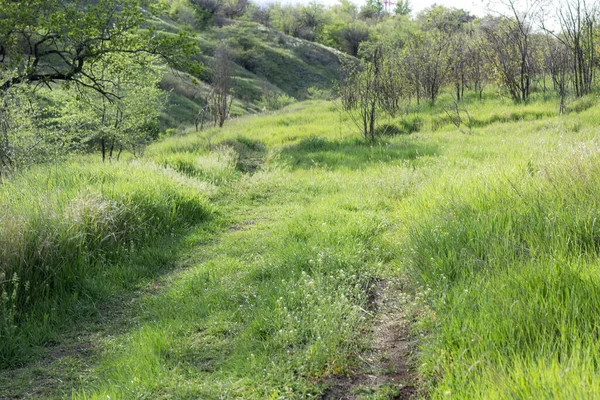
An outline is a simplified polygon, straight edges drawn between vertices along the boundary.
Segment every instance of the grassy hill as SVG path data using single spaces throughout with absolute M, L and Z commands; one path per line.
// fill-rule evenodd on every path
M 598 267 L 597 193 L 600 189 L 596 98 L 576 102 L 569 115 L 557 116 L 556 100 L 535 99 L 528 105 L 515 105 L 490 93 L 485 103 L 469 98 L 464 103 L 473 119 L 472 130 L 461 132 L 450 121 L 444 109 L 453 103 L 450 95 L 443 95 L 435 107 L 414 108 L 411 115 L 391 122 L 400 128 L 418 120 L 418 132 L 387 137 L 374 145 L 363 143 L 349 121 L 330 103 L 321 101 L 300 102 L 270 115 L 241 117 L 222 128 L 172 137 L 151 146 L 142 159 L 103 165 L 86 158 L 52 168 L 34 169 L 0 187 L 3 214 L 0 232 L 4 257 L 10 255 L 22 269 L 16 289 L 3 295 L 0 352 L 5 369 L 0 375 L 0 397 L 151 398 L 304 398 L 326 395 L 337 378 L 363 371 L 371 377 L 395 373 L 376 369 L 377 361 L 367 355 L 375 348 L 376 314 L 373 297 L 382 285 L 397 285 L 392 298 L 400 318 L 410 324 L 410 336 L 419 338 L 420 350 L 411 361 L 422 377 L 418 388 L 430 398 L 539 398 L 598 398 Z M 365 399 L 394 398 L 414 391 L 415 382 L 370 385 L 366 382 L 349 394 Z
M 338 51 L 318 44 L 295 38 L 253 22 L 228 20 L 224 26 L 212 26 L 196 31 L 200 53 L 197 58 L 206 66 L 202 76 L 198 77 L 199 83 L 193 83 L 192 77 L 177 73 L 169 72 L 162 83 L 163 89 L 170 91 L 169 102 L 163 117 L 163 125 L 173 127 L 192 123 L 210 88 L 214 65 L 213 55 L 218 44 L 227 43 L 233 64 L 232 75 L 232 86 L 234 98 L 233 117 L 262 110 L 264 104 L 259 104 L 264 95 L 285 95 L 297 100 L 306 99 L 310 88 L 329 90 L 340 75 L 340 64 L 342 59 L 348 56 Z M 194 29 L 189 26 L 165 17 L 149 19 L 149 23 L 160 31 L 174 34 L 182 30 Z

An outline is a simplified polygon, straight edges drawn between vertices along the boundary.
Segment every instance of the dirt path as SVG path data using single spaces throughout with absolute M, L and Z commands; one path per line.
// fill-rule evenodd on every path
M 410 334 L 410 316 L 406 306 L 407 297 L 402 291 L 400 281 L 380 281 L 377 286 L 373 301 L 373 307 L 375 314 L 375 319 L 372 333 L 373 337 L 373 343 L 370 351 L 360 356 L 363 363 L 362 369 L 352 376 L 340 377 L 332 377 L 328 379 L 330 386 L 321 398 L 323 400 L 352 400 L 364 398 L 384 398 L 401 400 L 418 398 L 418 375 L 414 367 L 416 354 L 417 340 Z

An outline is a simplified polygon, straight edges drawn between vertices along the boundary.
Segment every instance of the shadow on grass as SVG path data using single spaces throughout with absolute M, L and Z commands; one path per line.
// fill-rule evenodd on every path
M 106 264 L 104 273 L 81 282 L 81 290 L 68 299 L 50 299 L 39 305 L 41 310 L 29 315 L 25 325 L 15 329 L 14 334 L 24 336 L 29 332 L 44 334 L 44 338 L 21 337 L 11 338 L 15 342 L 20 341 L 23 348 L 22 354 L 14 353 L 12 360 L 0 359 L 0 398 L 57 398 L 78 388 L 84 383 L 98 378 L 91 375 L 105 349 L 105 341 L 109 338 L 124 334 L 132 330 L 136 325 L 135 317 L 139 311 L 138 300 L 145 296 L 154 295 L 160 291 L 168 274 L 179 268 L 186 268 L 192 249 L 209 244 L 227 225 L 227 221 L 216 215 L 160 238 L 158 242 L 147 245 L 112 265 Z M 42 315 L 51 306 L 54 314 L 49 318 Z M 107 287 L 119 279 L 123 283 L 112 288 Z
M 225 140 L 219 143 L 219 145 L 224 145 L 233 148 L 237 155 L 236 169 L 242 172 L 253 173 L 264 163 L 267 155 L 267 149 L 264 143 L 241 136 L 236 137 L 238 138 Z
M 384 142 L 373 144 L 360 140 L 332 141 L 317 137 L 310 137 L 296 144 L 285 148 L 281 153 L 282 160 L 287 161 L 294 169 L 324 168 L 329 169 L 348 169 L 353 170 L 362 169 L 374 163 L 393 163 L 399 161 L 411 161 L 423 156 L 438 156 L 438 146 L 433 144 L 423 144 L 410 139 L 400 141 Z

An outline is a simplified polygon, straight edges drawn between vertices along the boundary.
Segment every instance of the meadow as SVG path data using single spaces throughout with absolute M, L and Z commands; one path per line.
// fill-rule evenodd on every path
M 224 128 L 169 136 L 147 148 L 143 157 L 104 165 L 85 156 L 64 163 L 40 167 L 6 180 L 0 188 L 1 296 L 0 303 L 0 398 L 256 398 L 267 399 L 318 398 L 327 394 L 331 376 L 345 376 L 369 368 L 363 355 L 372 350 L 375 315 L 372 296 L 382 282 L 404 282 L 396 293 L 419 344 L 410 361 L 419 374 L 419 395 L 434 398 L 600 398 L 598 381 L 600 300 L 600 228 L 598 202 L 600 174 L 596 97 L 571 102 L 568 115 L 558 115 L 557 100 L 540 95 L 523 106 L 489 92 L 482 103 L 474 97 L 464 100 L 472 121 L 458 130 L 445 111 L 453 103 L 449 94 L 443 94 L 435 105 L 412 106 L 408 115 L 387 122 L 399 130 L 373 144 L 365 142 L 333 102 L 307 100 L 277 112 L 228 120 Z M 400 396 L 402 387 L 353 387 L 355 398 L 382 399 Z

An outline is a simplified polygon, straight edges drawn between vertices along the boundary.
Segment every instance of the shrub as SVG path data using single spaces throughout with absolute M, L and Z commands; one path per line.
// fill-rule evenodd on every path
M 331 100 L 333 99 L 333 95 L 331 90 L 317 88 L 315 87 L 309 87 L 307 90 L 307 95 L 308 99 L 313 100 Z
M 294 103 L 295 99 L 285 94 L 278 94 L 271 92 L 262 96 L 261 100 L 258 102 L 258 106 L 269 111 L 273 111 L 278 110 L 287 106 Z

